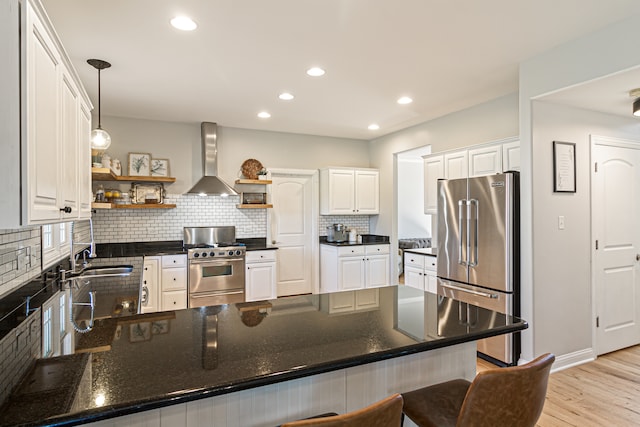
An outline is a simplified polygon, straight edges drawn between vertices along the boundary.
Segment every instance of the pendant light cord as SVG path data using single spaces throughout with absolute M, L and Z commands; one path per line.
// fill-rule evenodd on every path
M 98 125 L 97 129 L 101 129 L 101 70 L 102 69 L 98 68 Z

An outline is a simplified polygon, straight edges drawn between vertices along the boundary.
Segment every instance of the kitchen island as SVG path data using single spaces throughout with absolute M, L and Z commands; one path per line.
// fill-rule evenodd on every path
M 273 426 L 285 421 L 330 411 L 341 413 L 361 407 L 390 394 L 457 377 L 472 379 L 475 374 L 475 340 L 527 328 L 526 321 L 494 313 L 491 324 L 474 324 L 476 307 L 463 304 L 448 304 L 449 311 L 437 310 L 447 298 L 403 286 L 281 298 L 274 300 L 155 313 L 98 320 L 95 329 L 86 335 L 108 340 L 108 351 L 92 352 L 90 397 L 81 399 L 85 404 L 45 419 L 29 419 L 30 411 L 23 400 L 19 414 L 0 414 L 0 425 L 75 425 L 96 421 L 95 426 L 137 425 L 242 426 Z M 47 405 L 46 401 L 34 399 L 33 405 Z

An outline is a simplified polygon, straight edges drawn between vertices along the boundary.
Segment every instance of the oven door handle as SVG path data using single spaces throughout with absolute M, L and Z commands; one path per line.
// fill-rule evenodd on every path
M 243 261 L 246 259 L 242 257 L 238 257 L 240 258 L 219 258 L 197 259 L 199 260 L 193 259 L 189 260 L 190 265 L 191 264 L 198 264 L 228 262 L 234 262 Z

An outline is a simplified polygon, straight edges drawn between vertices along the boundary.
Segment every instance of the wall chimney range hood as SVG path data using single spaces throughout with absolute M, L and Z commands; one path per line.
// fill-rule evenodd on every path
M 213 195 L 228 196 L 238 194 L 233 188 L 217 177 L 218 170 L 217 165 L 217 124 L 210 122 L 201 122 L 201 129 L 202 158 L 203 166 L 203 176 L 186 194 Z

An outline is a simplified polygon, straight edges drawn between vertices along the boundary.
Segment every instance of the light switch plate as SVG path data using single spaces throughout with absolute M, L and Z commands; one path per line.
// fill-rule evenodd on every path
M 562 214 L 561 216 L 558 216 L 558 229 L 560 230 L 564 230 L 565 228 L 565 218 Z

